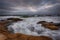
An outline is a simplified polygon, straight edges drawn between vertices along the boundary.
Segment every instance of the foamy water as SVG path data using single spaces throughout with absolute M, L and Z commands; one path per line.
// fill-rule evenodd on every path
M 54 39 L 55 40 L 56 39 L 60 39 L 60 30 L 51 30 L 42 26 L 40 25 L 42 24 L 37 24 L 37 22 L 42 21 L 46 21 L 50 22 L 59 23 L 60 21 L 59 22 L 60 18 L 59 20 L 58 17 L 31 17 L 29 18 L 23 18 L 23 21 L 20 21 L 12 24 L 8 26 L 8 30 L 11 31 L 13 28 L 13 32 L 16 33 L 20 33 L 28 35 L 39 36 L 48 36 Z

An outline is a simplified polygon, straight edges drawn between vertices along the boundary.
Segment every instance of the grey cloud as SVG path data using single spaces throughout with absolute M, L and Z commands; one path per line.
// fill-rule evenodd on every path
M 55 15 L 59 14 L 60 16 L 60 11 L 59 13 L 60 7 L 60 0 L 3 0 L 1 1 L 0 2 L 0 9 L 1 11 L 0 12 L 3 14 L 0 14 L 1 15 L 18 15 L 25 14 L 23 15 L 27 14 L 31 14 L 29 15 L 36 14 L 52 14 L 50 15 L 57 14 Z M 57 5 L 47 9 L 46 8 L 40 11 L 41 10 L 38 10 L 40 7 L 45 5 L 46 4 L 51 5 L 55 5 L 55 4 Z M 35 10 L 35 9 L 39 11 L 35 12 L 29 11 L 31 10 Z M 27 8 L 32 7 L 34 9 L 29 9 Z M 21 9 L 18 8 L 18 9 L 15 8 L 20 7 Z M 24 11 L 29 10 L 26 12 Z M 26 8 L 23 8 L 24 7 Z M 34 8 L 34 7 L 35 7 L 36 8 Z M 21 13 L 21 11 L 22 11 L 22 12 Z

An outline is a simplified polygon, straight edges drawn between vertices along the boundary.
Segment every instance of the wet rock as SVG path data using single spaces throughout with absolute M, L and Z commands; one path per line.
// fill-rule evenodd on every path
M 15 18 L 7 18 L 7 20 L 10 20 L 15 22 L 19 21 L 23 21 L 23 19 Z
M 0 30 L 7 30 L 7 26 L 12 23 L 6 20 L 4 21 L 0 21 Z
M 60 23 L 55 23 L 54 22 L 55 26 L 60 26 Z
M 36 23 L 38 24 L 45 23 L 47 21 L 40 21 L 38 22 Z
M 40 21 L 36 24 L 42 24 L 43 27 L 48 28 L 52 30 L 57 30 L 60 29 L 56 26 L 55 26 L 53 22 L 48 22 L 44 21 Z

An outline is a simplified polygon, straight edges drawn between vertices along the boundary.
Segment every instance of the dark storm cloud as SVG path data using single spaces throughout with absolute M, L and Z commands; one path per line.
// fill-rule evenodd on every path
M 36 14 L 49 14 L 53 15 L 56 14 L 54 15 L 60 14 L 59 9 L 60 11 L 60 0 L 4 0 L 0 1 L 0 12 L 3 14 L 0 14 L 1 15 L 22 15 L 20 14 L 24 15 L 22 14 L 26 15 L 31 14 L 29 15 Z

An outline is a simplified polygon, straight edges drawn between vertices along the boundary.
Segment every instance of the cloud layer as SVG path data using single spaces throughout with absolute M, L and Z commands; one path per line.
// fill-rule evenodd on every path
M 0 14 L 1 15 L 29 15 L 27 14 L 32 15 L 37 15 L 35 14 L 40 15 L 50 15 L 48 14 L 52 15 L 56 14 L 54 15 L 60 15 L 60 11 L 59 13 L 60 7 L 60 0 L 3 0 L 1 1 L 0 2 L 0 12 L 3 14 Z

